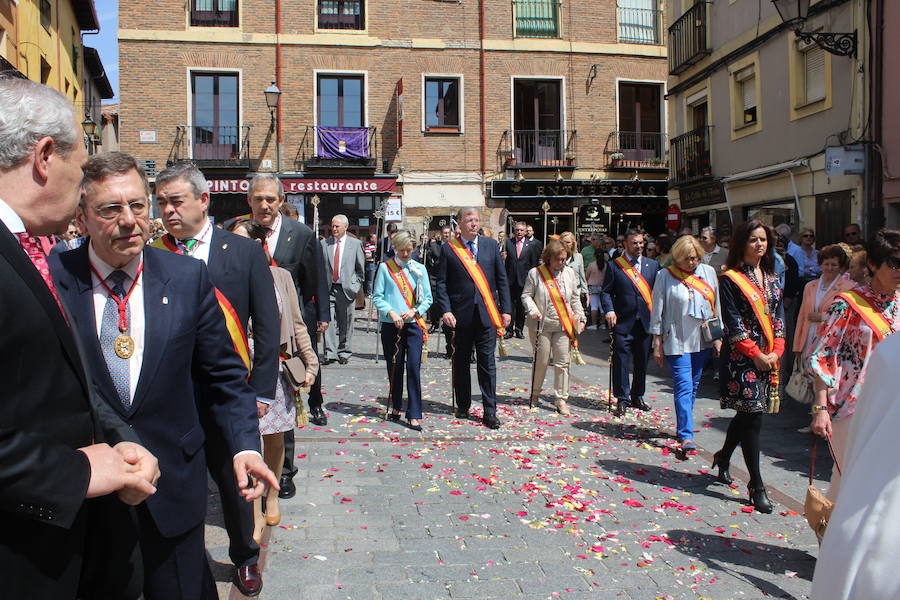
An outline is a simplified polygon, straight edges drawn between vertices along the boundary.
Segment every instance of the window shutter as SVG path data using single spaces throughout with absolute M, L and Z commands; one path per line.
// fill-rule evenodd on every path
M 755 76 L 749 76 L 742 81 L 741 85 L 743 100 L 743 107 L 745 111 L 755 107 L 757 103 L 755 85 Z
M 805 88 L 806 102 L 812 102 L 825 98 L 825 54 L 824 50 L 817 46 L 813 46 L 804 53 L 805 73 Z

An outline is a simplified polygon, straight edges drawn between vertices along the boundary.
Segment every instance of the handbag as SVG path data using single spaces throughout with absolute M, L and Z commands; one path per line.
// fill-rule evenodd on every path
M 704 342 L 710 343 L 716 340 L 724 338 L 724 333 L 720 319 L 717 317 L 715 318 L 709 319 L 703 322 L 701 326 L 701 334 Z
M 816 454 L 816 439 L 814 439 L 812 449 L 808 485 L 804 505 L 804 512 L 808 523 L 821 542 L 824 535 L 835 504 L 825 496 L 813 483 L 813 477 Z M 827 440 L 829 449 L 839 474 L 841 474 L 840 467 L 834 454 L 830 440 Z
M 286 381 L 293 391 L 300 391 L 304 384 L 306 373 L 306 368 L 299 356 L 295 356 L 290 358 L 286 359 L 281 362 L 282 370 Z
M 785 392 L 792 398 L 799 403 L 804 404 L 812 404 L 814 400 L 814 392 L 812 383 L 810 377 L 803 368 L 803 361 L 801 356 L 797 355 L 792 373 L 785 388 Z

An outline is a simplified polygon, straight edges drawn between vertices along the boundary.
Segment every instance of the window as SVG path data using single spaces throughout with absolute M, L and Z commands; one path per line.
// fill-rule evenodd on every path
M 620 42 L 658 45 L 662 44 L 661 33 L 661 11 L 656 8 L 656 0 L 618 0 L 618 34 Z
M 621 82 L 619 86 L 618 103 L 618 116 L 619 130 L 616 150 L 624 154 L 626 160 L 647 161 L 664 158 L 664 136 L 662 132 L 662 111 L 661 107 L 662 89 L 661 84 L 631 83 Z
M 760 74 L 759 52 L 755 52 L 734 62 L 728 67 L 729 79 L 729 93 L 731 120 L 731 139 L 735 140 L 762 131 L 761 83 Z
M 738 120 L 737 125 L 739 127 L 756 123 L 757 116 L 756 80 L 755 73 L 751 67 L 740 71 L 735 74 L 735 78 L 737 85 L 740 108 L 740 120 Z
M 48 85 L 50 77 L 51 71 L 51 65 L 47 62 L 43 56 L 41 56 L 40 61 L 40 73 L 41 81 L 44 85 Z
M 40 21 L 43 28 L 49 32 L 52 26 L 52 7 L 49 0 L 40 0 Z
M 513 0 L 515 24 L 515 36 L 520 37 L 549 38 L 559 38 L 559 0 Z
M 240 131 L 238 119 L 239 104 L 238 75 L 234 73 L 191 73 L 192 95 L 192 130 L 193 158 L 203 160 L 220 160 L 231 159 L 239 154 L 240 142 Z
M 803 77 L 803 83 L 801 104 L 807 104 L 825 99 L 825 51 L 816 44 L 812 44 L 807 49 L 802 51 Z
M 321 127 L 365 127 L 364 78 L 359 75 L 319 75 L 317 83 L 317 124 Z
M 190 0 L 190 26 L 213 27 L 238 27 L 238 11 L 237 0 Z
M 460 106 L 460 96 L 461 80 L 456 77 L 431 77 L 425 76 L 424 81 L 425 104 L 424 121 L 425 131 L 444 131 L 457 132 L 461 131 Z
M 364 0 L 318 0 L 318 28 L 323 29 L 334 29 L 365 30 Z

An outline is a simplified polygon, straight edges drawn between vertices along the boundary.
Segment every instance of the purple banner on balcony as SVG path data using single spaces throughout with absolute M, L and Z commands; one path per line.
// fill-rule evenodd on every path
M 318 155 L 323 158 L 334 159 L 362 159 L 369 158 L 369 128 L 355 127 L 317 127 L 319 150 Z

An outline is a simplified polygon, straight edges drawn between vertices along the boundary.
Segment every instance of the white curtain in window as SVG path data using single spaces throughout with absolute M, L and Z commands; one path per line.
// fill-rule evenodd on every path
M 825 98 L 825 51 L 821 48 L 815 45 L 804 52 L 805 76 L 805 102 L 811 102 Z
M 743 107 L 745 111 L 756 107 L 757 103 L 755 85 L 755 76 L 750 76 L 741 81 L 741 85 L 743 101 Z
M 236 7 L 237 0 L 218 0 L 219 4 L 219 10 L 224 11 L 235 11 Z

